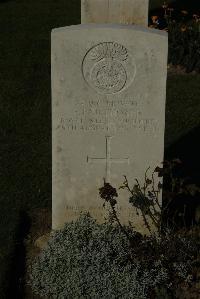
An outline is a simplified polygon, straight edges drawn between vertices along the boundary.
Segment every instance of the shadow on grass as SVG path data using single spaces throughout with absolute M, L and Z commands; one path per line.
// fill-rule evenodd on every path
M 165 160 L 180 159 L 182 163 L 179 169 L 178 177 L 186 179 L 187 184 L 195 185 L 200 187 L 200 178 L 199 174 L 200 170 L 200 161 L 199 157 L 200 151 L 200 145 L 199 141 L 200 131 L 200 126 L 191 131 L 165 150 Z M 188 228 L 199 223 L 200 194 L 197 192 L 193 195 L 187 193 L 177 194 L 176 198 L 174 198 L 168 207 L 167 215 L 165 217 L 171 222 L 170 225 L 172 226 L 176 225 L 176 228 L 181 228 L 185 227 Z M 163 203 L 168 201 L 170 198 L 163 198 Z
M 26 261 L 26 252 L 24 244 L 24 240 L 28 234 L 30 229 L 30 220 L 26 212 L 22 211 L 20 213 L 20 220 L 17 232 L 16 233 L 16 242 L 11 268 L 12 266 L 12 269 L 10 273 L 10 286 L 7 294 L 8 298 L 15 298 L 20 299 L 25 298 L 24 291 L 24 281 Z
M 184 168 L 185 176 L 189 176 L 196 184 L 200 183 L 200 179 L 199 175 L 200 171 L 200 145 L 199 141 L 200 131 L 200 126 L 198 126 L 177 141 L 166 149 L 165 152 L 165 159 L 169 160 L 174 158 L 178 158 L 183 162 Z
M 0 0 L 0 4 L 13 1 L 14 3 L 14 0 Z

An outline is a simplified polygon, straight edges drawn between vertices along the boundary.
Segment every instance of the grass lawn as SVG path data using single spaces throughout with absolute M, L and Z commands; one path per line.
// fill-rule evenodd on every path
M 1 88 L 0 94 L 1 146 L 0 150 L 1 172 L 0 186 L 2 193 L 0 200 L 1 211 L 0 220 L 0 298 L 7 298 L 6 289 L 11 281 L 14 286 L 13 293 L 18 284 L 17 275 L 19 271 L 15 253 L 20 250 L 20 243 L 26 232 L 19 230 L 22 224 L 20 214 L 23 211 L 27 212 L 37 208 L 51 207 L 51 96 L 50 73 L 50 34 L 52 28 L 80 23 L 80 0 L 60 0 L 56 1 L 50 0 L 19 0 L 17 1 L 0 1 L 0 84 Z M 200 102 L 200 75 L 174 75 L 168 77 L 167 92 L 166 123 L 166 147 L 169 148 L 175 144 L 188 133 L 193 132 L 199 126 Z M 10 268 L 13 275 L 8 274 Z
M 166 125 L 165 142 L 165 146 L 168 147 L 179 139 L 199 126 L 200 122 L 200 88 L 199 90 L 200 82 L 200 75 L 198 74 L 195 75 L 191 74 L 187 74 L 183 75 L 176 75 L 168 76 L 167 85 L 167 91 L 166 114 Z

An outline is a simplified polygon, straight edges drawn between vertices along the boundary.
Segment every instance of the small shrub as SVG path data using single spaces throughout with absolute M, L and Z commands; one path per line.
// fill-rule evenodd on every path
M 166 271 L 159 263 L 155 263 L 150 270 L 142 268 L 142 264 L 136 260 L 132 263 L 129 258 L 129 244 L 127 239 L 117 226 L 113 226 L 109 224 L 97 224 L 96 221 L 87 215 L 83 215 L 75 222 L 66 224 L 63 230 L 58 231 L 53 234 L 46 248 L 31 267 L 30 272 L 30 283 L 34 292 L 40 295 L 44 295 L 48 294 L 48 297 L 57 298 L 125 298 L 142 299 L 147 297 L 149 291 L 152 287 L 165 282 L 167 279 L 167 275 Z
M 120 298 L 145 299 L 150 298 L 152 292 L 160 293 L 163 288 L 166 293 L 171 289 L 176 288 L 178 282 L 183 280 L 188 283 L 188 278 L 191 273 L 192 260 L 196 259 L 197 245 L 199 242 L 194 243 L 186 237 L 166 235 L 162 237 L 152 235 L 148 237 L 144 237 L 127 227 L 114 226 L 109 223 L 99 224 L 92 218 L 88 215 L 82 215 L 76 222 L 67 223 L 63 229 L 53 233 L 47 247 L 30 267 L 30 278 L 29 283 L 35 293 L 50 298 Z M 130 235 L 133 242 L 131 247 L 126 234 Z

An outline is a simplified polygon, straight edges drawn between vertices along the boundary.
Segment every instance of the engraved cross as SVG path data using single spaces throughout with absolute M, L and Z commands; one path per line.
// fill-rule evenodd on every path
M 104 158 L 100 158 L 92 157 L 92 158 L 87 156 L 87 162 L 90 163 L 105 163 L 106 165 L 106 182 L 110 182 L 111 172 L 111 165 L 115 163 L 120 164 L 126 163 L 129 164 L 129 157 L 125 158 L 112 158 L 111 155 L 111 142 L 112 136 L 106 136 L 106 157 Z

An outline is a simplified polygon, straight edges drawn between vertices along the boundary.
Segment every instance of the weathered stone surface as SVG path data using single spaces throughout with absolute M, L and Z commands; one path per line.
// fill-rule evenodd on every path
M 150 166 L 152 170 L 163 161 L 165 113 L 165 100 L 167 65 L 167 33 L 152 29 L 145 29 L 139 26 L 113 25 L 107 25 L 80 25 L 61 28 L 53 30 L 52 35 L 52 100 L 53 190 L 53 230 L 62 227 L 64 223 L 77 218 L 81 211 L 88 211 L 100 221 L 104 220 L 105 212 L 102 201 L 99 197 L 98 190 L 103 184 L 103 177 L 117 189 L 123 182 L 123 175 L 126 175 L 132 186 L 135 178 L 143 181 L 145 170 Z M 119 190 L 119 201 L 118 208 L 120 220 L 127 225 L 129 220 L 137 220 L 136 230 L 143 232 L 145 231 L 142 219 L 136 218 L 135 211 L 130 205 L 125 190 Z
M 134 24 L 148 26 L 148 12 L 149 0 L 81 0 L 81 24 L 90 23 L 114 23 L 127 24 L 131 25 Z

